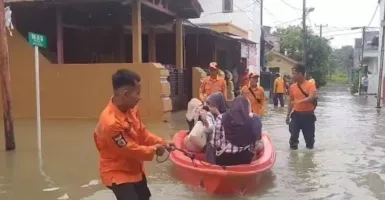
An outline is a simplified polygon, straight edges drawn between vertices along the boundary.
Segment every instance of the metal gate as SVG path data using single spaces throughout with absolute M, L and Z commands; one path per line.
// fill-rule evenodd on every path
M 260 75 L 260 86 L 266 91 L 264 92 L 268 92 L 269 95 L 268 96 L 269 98 L 272 97 L 272 89 L 274 84 L 275 78 L 274 74 L 270 72 L 261 72 Z

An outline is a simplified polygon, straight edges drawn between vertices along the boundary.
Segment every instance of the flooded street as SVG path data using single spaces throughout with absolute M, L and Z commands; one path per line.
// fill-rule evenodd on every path
M 289 132 L 285 122 L 286 108 L 280 108 L 274 109 L 270 104 L 268 112 L 264 119 L 264 129 L 270 133 L 277 150 L 277 161 L 272 171 L 272 179 L 267 181 L 265 189 L 249 196 L 233 197 L 228 199 L 261 199 L 265 200 L 280 199 L 333 199 L 337 200 L 348 199 L 366 200 L 377 199 L 385 199 L 385 109 L 380 112 L 375 109 L 375 97 L 363 97 L 351 96 L 345 87 L 335 87 L 323 88 L 320 95 L 319 106 L 316 113 L 318 119 L 316 125 L 316 148 L 312 151 L 306 150 L 301 136 L 299 151 L 290 151 L 288 144 Z M 95 121 L 43 121 L 42 149 L 41 153 L 37 150 L 36 131 L 34 120 L 19 120 L 15 122 L 17 151 L 13 152 L 4 152 L 3 135 L 0 140 L 0 200 L 52 200 L 56 199 L 87 200 L 114 200 L 113 194 L 99 182 L 98 173 L 98 159 L 92 136 Z M 148 177 L 154 200 L 190 200 L 194 199 L 205 200 L 221 199 L 195 190 L 180 183 L 172 176 L 170 162 L 160 164 L 155 162 L 147 163 Z M 184 112 L 173 113 L 171 123 L 152 124 L 147 122 L 147 126 L 151 131 L 170 139 L 175 131 L 188 128 L 185 123 Z

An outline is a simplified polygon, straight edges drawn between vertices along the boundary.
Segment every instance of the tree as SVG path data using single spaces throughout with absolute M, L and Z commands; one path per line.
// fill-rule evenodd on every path
M 307 60 L 307 71 L 316 81 L 319 86 L 325 85 L 327 81 L 327 76 L 330 71 L 330 62 L 332 51 L 333 51 L 329 44 L 327 39 L 316 36 L 311 30 L 308 30 L 307 39 L 307 51 L 308 55 Z M 278 28 L 276 32 L 281 38 L 281 53 L 297 61 L 301 62 L 303 53 L 302 37 L 302 27 L 298 26 L 290 26 L 286 28 Z
M 333 58 L 338 62 L 338 65 L 335 71 L 343 73 L 347 73 L 352 66 L 353 68 L 354 62 L 354 48 L 355 47 L 347 45 L 349 46 L 342 46 L 341 48 L 337 49 L 334 50 L 332 54 Z

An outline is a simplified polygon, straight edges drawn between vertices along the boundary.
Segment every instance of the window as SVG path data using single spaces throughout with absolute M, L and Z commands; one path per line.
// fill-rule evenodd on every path
M 222 8 L 222 12 L 224 13 L 228 13 L 233 12 L 233 0 L 222 0 L 223 5 Z

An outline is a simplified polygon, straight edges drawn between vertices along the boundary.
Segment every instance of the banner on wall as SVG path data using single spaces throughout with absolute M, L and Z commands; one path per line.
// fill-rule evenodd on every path
M 241 57 L 247 59 L 247 66 L 250 72 L 258 72 L 260 71 L 258 62 L 259 64 L 257 53 L 258 55 L 256 44 L 253 44 L 241 42 Z
M 249 46 L 246 44 L 242 42 L 241 43 L 241 57 L 243 58 L 247 58 L 248 60 L 249 52 Z

